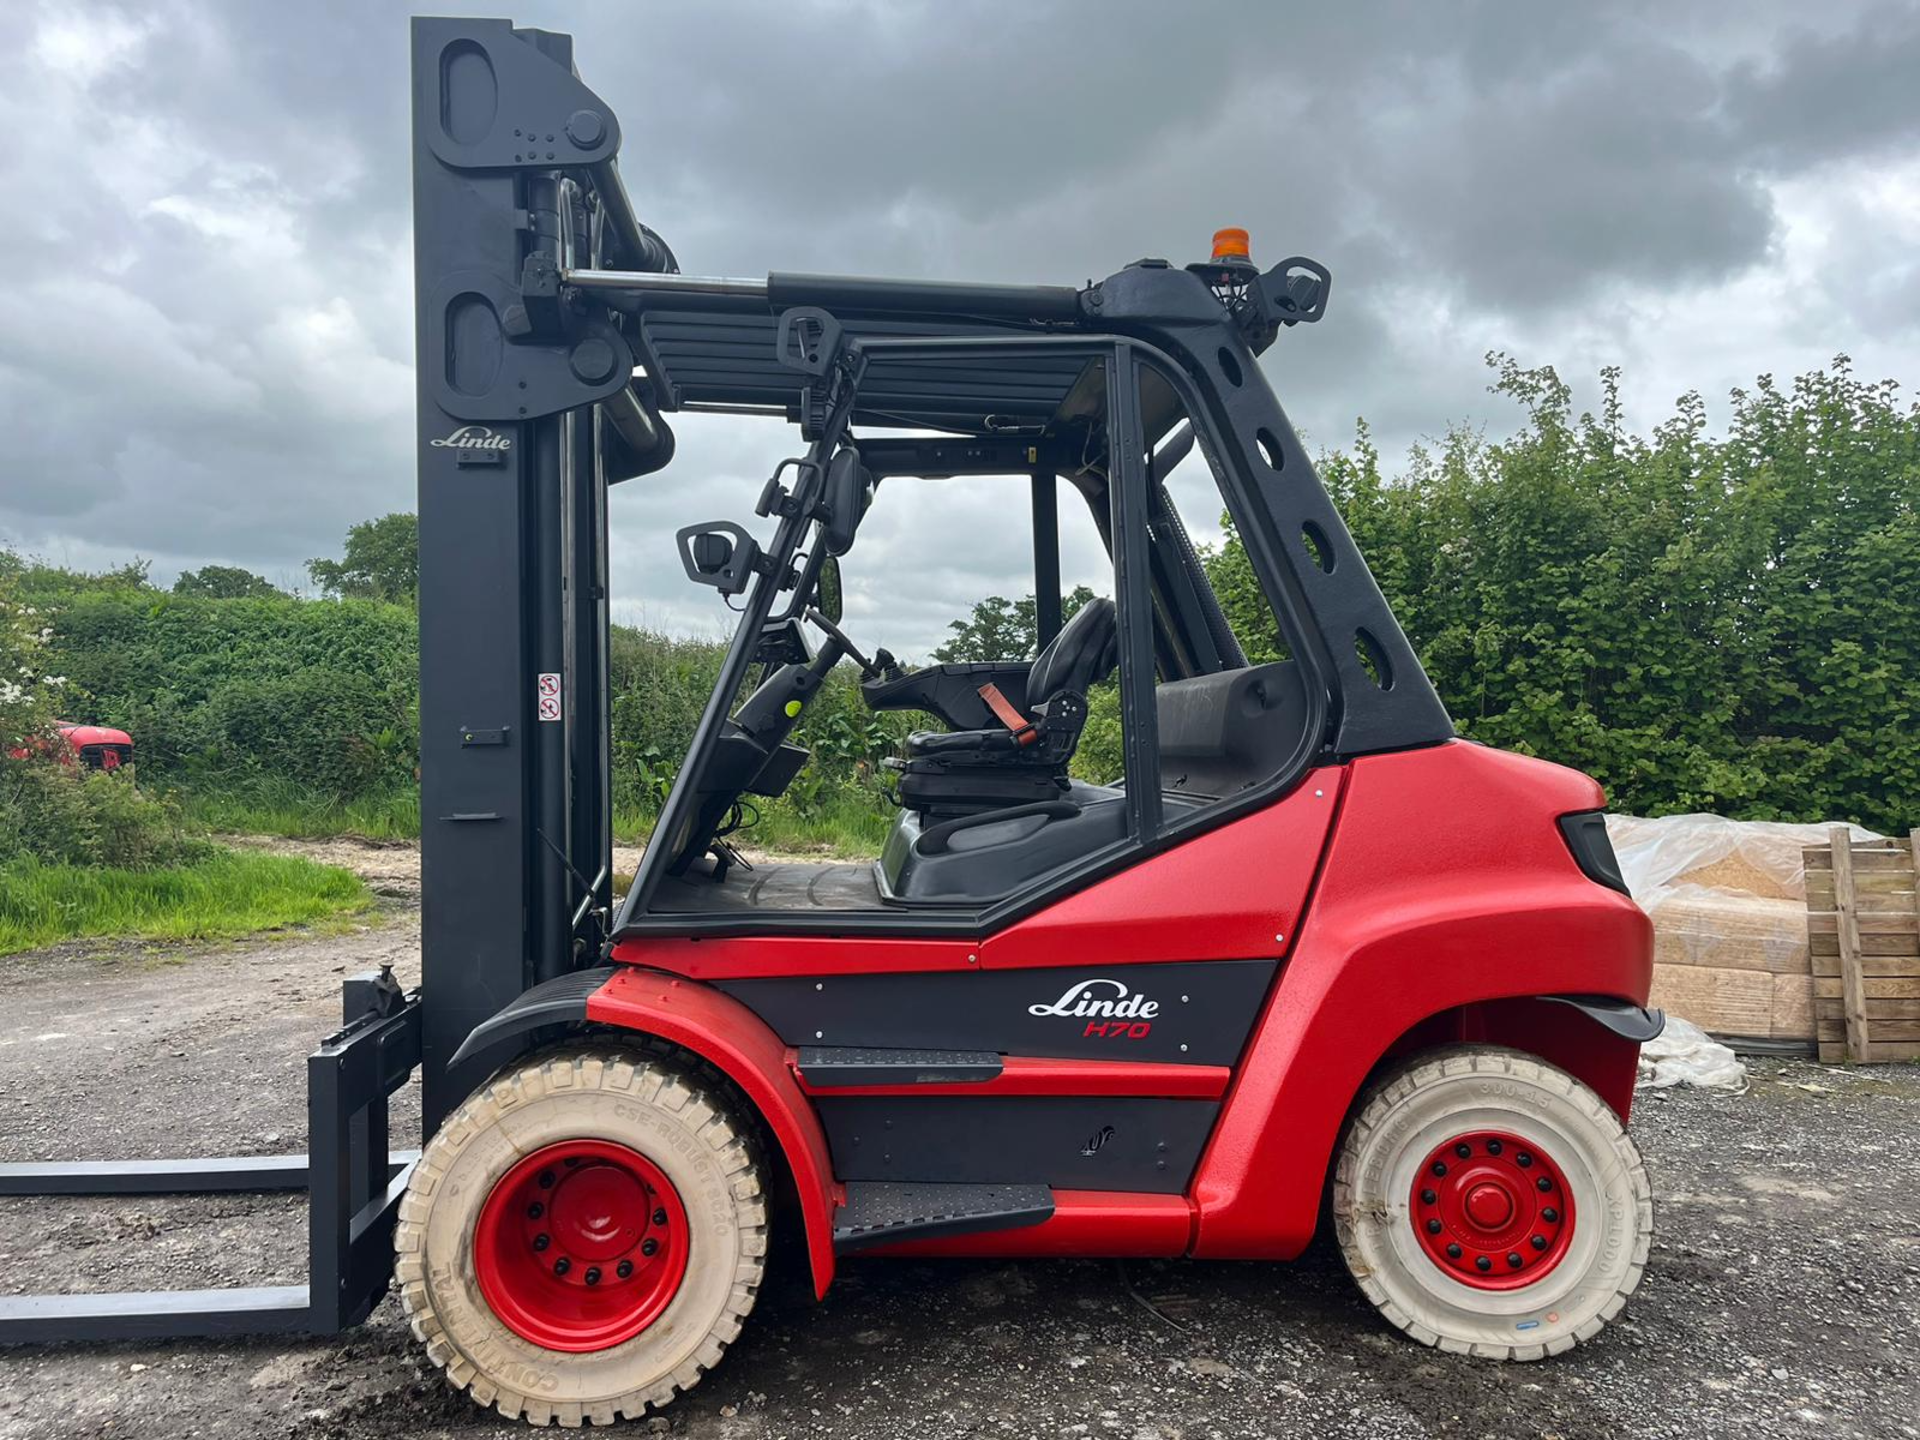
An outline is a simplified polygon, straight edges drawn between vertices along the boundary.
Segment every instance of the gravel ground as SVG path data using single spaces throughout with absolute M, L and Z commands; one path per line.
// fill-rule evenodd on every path
M 1592 1346 L 1542 1365 L 1496 1366 L 1442 1358 L 1393 1336 L 1365 1307 L 1324 1242 L 1296 1265 L 855 1261 L 818 1307 L 791 1263 L 776 1272 L 741 1340 L 718 1372 L 672 1409 L 628 1431 L 704 1437 L 1110 1436 L 1130 1440 L 1271 1436 L 1920 1436 L 1920 1067 L 1835 1068 L 1760 1061 L 1747 1095 L 1643 1094 L 1634 1125 L 1654 1178 L 1659 1227 L 1650 1273 L 1625 1317 Z M 288 847 L 358 868 L 383 897 L 382 923 L 349 936 L 280 938 L 166 954 L 135 947 L 72 946 L 0 961 L 0 1160 L 303 1149 L 303 1056 L 336 1019 L 339 978 L 389 960 L 409 984 L 417 973 L 417 862 L 411 850 L 336 844 Z M 0 1352 L 0 1437 L 503 1437 L 523 1432 L 452 1394 L 425 1364 L 389 1299 L 363 1329 L 333 1340 L 134 1344 Z M 0 1200 L 0 1292 L 299 1282 L 304 1271 L 303 1207 L 289 1198 Z M 408 1143 L 410 1096 L 396 1103 L 396 1143 Z

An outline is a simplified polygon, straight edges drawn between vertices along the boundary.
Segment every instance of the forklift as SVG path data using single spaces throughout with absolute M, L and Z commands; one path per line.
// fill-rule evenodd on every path
M 1086 286 L 944 283 L 785 273 L 754 279 L 691 277 L 639 215 L 619 172 L 620 122 L 577 74 L 571 37 L 488 19 L 412 22 L 419 465 L 423 969 L 412 994 L 382 973 L 346 982 L 343 1027 L 311 1057 L 306 1156 L 0 1167 L 0 1194 L 307 1191 L 311 1272 L 306 1286 L 0 1299 L 0 1341 L 345 1330 L 391 1291 L 446 1380 L 507 1417 L 573 1426 L 640 1416 L 697 1383 L 749 1320 L 774 1245 L 803 1262 L 818 1296 L 850 1255 L 1295 1258 L 1325 1217 L 1364 1295 L 1411 1340 L 1467 1357 L 1538 1360 L 1595 1337 L 1640 1284 L 1653 1234 L 1649 1179 L 1626 1128 L 1640 1048 L 1663 1024 L 1647 1003 L 1652 937 L 1608 847 L 1600 786 L 1571 769 L 1461 740 L 1265 379 L 1258 356 L 1327 309 L 1329 272 L 1298 256 L 1260 269 L 1244 231 L 1221 230 L 1200 262 L 1145 259 Z M 739 615 L 717 679 L 636 875 L 616 896 L 611 861 L 607 495 L 672 461 L 672 416 L 756 414 L 797 429 L 800 452 L 775 466 L 751 513 L 687 527 L 672 539 L 680 568 Z M 1020 488 L 1031 511 L 1038 654 L 911 669 L 844 629 L 842 565 L 857 574 L 862 520 L 928 481 Z M 872 708 L 925 717 L 890 768 L 890 835 L 868 863 L 776 861 L 746 851 L 758 800 L 780 796 L 811 761 L 795 730 L 839 664 Z M 1256 636 L 1234 629 L 1172 500 L 1170 472 L 1196 452 L 1237 532 L 1266 608 Z M 1062 622 L 1061 502 L 1085 508 L 1111 562 L 1111 588 Z M 1097 784 L 1071 770 L 1095 695 L 1117 696 L 1123 768 Z M 425 1150 L 390 1148 L 387 1099 L 419 1072 Z

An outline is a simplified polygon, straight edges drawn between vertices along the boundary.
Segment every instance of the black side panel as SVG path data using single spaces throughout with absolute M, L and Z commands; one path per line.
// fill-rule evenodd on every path
M 836 1178 L 846 1181 L 1040 1183 L 1058 1188 L 1164 1193 L 1183 1192 L 1220 1108 L 1214 1101 L 1131 1097 L 916 1096 L 912 1097 L 819 1097 L 815 1103 L 829 1138 Z
M 1017 970 L 812 976 L 718 982 L 718 988 L 740 1000 L 791 1045 L 987 1051 L 1030 1056 L 1096 1058 L 1217 1065 L 1234 1064 L 1276 972 L 1272 959 Z

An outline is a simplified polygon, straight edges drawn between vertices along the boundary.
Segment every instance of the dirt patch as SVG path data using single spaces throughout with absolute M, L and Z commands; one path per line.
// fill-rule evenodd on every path
M 1206 1440 L 1272 1436 L 1917 1436 L 1920 1416 L 1920 1069 L 1766 1062 L 1740 1098 L 1677 1090 L 1642 1095 L 1634 1125 L 1654 1179 L 1659 1228 L 1649 1275 L 1625 1316 L 1598 1343 L 1549 1364 L 1496 1366 L 1435 1355 L 1386 1331 L 1323 1243 L 1297 1264 L 855 1261 L 817 1307 L 783 1246 L 775 1276 L 732 1353 L 708 1381 L 665 1415 L 616 1433 L 666 1433 L 706 1440 L 984 1436 Z M 417 911 L 396 895 L 380 926 L 357 933 L 183 950 L 73 946 L 0 960 L 0 1160 L 298 1151 L 304 1147 L 303 1057 L 337 1021 L 340 978 L 390 962 L 407 984 L 417 979 Z M 453 1394 L 427 1366 L 390 1299 L 364 1328 L 336 1338 L 52 1347 L 0 1352 L 0 1440 L 125 1436 L 342 1440 L 512 1436 L 521 1433 Z M 0 1291 L 294 1283 L 304 1279 L 303 1205 L 293 1198 L 0 1200 Z M 275 841 L 274 848 L 350 866 L 375 885 L 419 883 L 411 847 Z M 417 1138 L 417 1097 L 405 1092 L 395 1101 L 395 1143 Z

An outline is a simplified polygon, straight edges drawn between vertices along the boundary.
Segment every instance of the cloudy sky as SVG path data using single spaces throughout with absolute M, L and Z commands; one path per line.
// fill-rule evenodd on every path
M 1364 414 L 1391 457 L 1455 421 L 1502 431 L 1514 418 L 1486 389 L 1482 353 L 1501 348 L 1585 384 L 1607 363 L 1625 366 L 1631 419 L 1651 425 L 1684 389 L 1701 388 L 1722 417 L 1728 386 L 1813 367 L 1846 350 L 1864 374 L 1920 380 L 1920 5 L 1678 5 L 1129 3 L 524 4 L 512 18 L 577 35 L 582 73 L 623 118 L 628 186 L 691 273 L 755 275 L 773 269 L 1077 283 L 1145 254 L 1198 259 L 1217 225 L 1247 226 L 1258 258 L 1313 254 L 1337 277 L 1328 320 L 1285 334 L 1265 364 L 1309 446 L 1343 444 Z M 158 581 L 207 561 L 240 564 L 290 585 L 357 520 L 413 504 L 406 4 L 150 0 L 124 6 L 0 0 L 0 177 L 9 200 L 0 249 L 0 542 L 81 567 L 146 556 Z M 980 594 L 1025 592 L 1027 531 L 1009 492 L 947 485 L 878 506 L 848 563 L 849 613 L 871 641 L 922 652 Z M 621 618 L 712 634 L 721 614 L 678 575 L 669 531 L 693 519 L 741 516 L 793 433 L 767 421 L 687 417 L 675 467 L 615 492 L 616 588 Z M 1069 571 L 1097 580 L 1089 530 L 1070 532 Z

